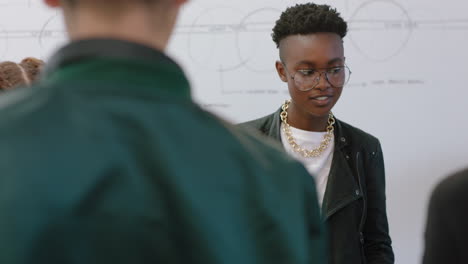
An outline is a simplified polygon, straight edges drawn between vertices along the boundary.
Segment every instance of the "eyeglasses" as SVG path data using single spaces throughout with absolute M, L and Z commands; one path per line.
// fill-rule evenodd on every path
M 346 85 L 350 78 L 351 72 L 349 68 L 345 65 L 336 67 L 317 69 L 305 69 L 297 70 L 294 74 L 290 74 L 292 79 L 295 80 L 296 88 L 301 91 L 308 91 L 313 89 L 319 84 L 322 74 L 325 74 L 325 78 L 332 87 L 337 88 L 341 88 Z M 283 64 L 285 68 L 287 67 Z

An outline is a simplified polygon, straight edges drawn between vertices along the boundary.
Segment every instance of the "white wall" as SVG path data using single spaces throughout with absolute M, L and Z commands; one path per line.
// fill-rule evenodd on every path
M 467 108 L 465 104 L 468 93 L 468 17 L 466 0 L 397 0 L 331 0 L 316 2 L 329 4 L 338 8 L 350 26 L 349 36 L 345 38 L 347 62 L 353 73 L 352 78 L 335 110 L 338 117 L 375 135 L 381 140 L 385 156 L 387 175 L 388 212 L 397 263 L 418 263 L 423 249 L 422 241 L 428 195 L 436 182 L 443 176 L 468 164 Z M 233 121 L 245 121 L 273 112 L 288 97 L 285 85 L 279 81 L 274 71 L 274 62 L 279 57 L 269 34 L 275 21 L 286 6 L 303 1 L 281 0 L 193 0 L 183 11 L 169 51 L 185 68 L 193 84 L 193 93 L 197 101 L 205 107 Z M 53 11 L 45 9 L 39 0 L 0 0 L 0 59 L 18 60 L 26 56 L 48 57 L 55 48 L 65 40 L 61 18 Z

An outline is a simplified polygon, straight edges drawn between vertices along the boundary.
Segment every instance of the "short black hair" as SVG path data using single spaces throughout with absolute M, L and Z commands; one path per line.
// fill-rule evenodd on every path
M 307 3 L 305 4 L 297 4 L 294 6 L 287 8 L 281 15 L 277 21 L 273 29 L 272 37 L 278 48 L 279 47 L 280 41 L 289 36 L 294 35 L 306 35 L 308 34 L 325 32 L 330 33 L 335 33 L 343 39 L 347 33 L 347 24 L 336 10 L 328 5 L 319 5 L 312 3 Z

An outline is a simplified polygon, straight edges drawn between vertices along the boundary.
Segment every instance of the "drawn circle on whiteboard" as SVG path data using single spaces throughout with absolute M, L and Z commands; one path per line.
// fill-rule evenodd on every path
M 1 26 L 0 27 L 0 57 L 4 58 L 8 50 L 8 41 L 9 35 L 7 31 Z
M 281 14 L 280 10 L 272 8 L 261 8 L 250 13 L 242 19 L 236 36 L 237 50 L 240 60 L 245 62 L 245 67 L 252 71 L 261 73 L 270 72 L 275 70 L 272 54 L 278 53 L 276 46 L 271 39 L 271 33 L 274 26 L 275 22 Z
M 350 31 L 349 38 L 353 46 L 365 57 L 373 61 L 386 61 L 400 54 L 404 49 L 409 41 L 412 34 L 412 21 L 406 10 L 399 4 L 392 0 L 371 0 L 360 5 L 349 20 Z
M 233 71 L 243 66 L 246 61 L 240 61 L 236 49 L 236 36 L 239 22 L 241 17 L 240 12 L 232 8 L 220 7 L 209 9 L 202 12 L 193 22 L 188 34 L 188 49 L 189 57 L 198 65 L 204 68 L 221 72 Z
M 44 58 L 48 56 L 56 49 L 67 42 L 67 37 L 65 29 L 63 24 L 61 15 L 57 13 L 57 14 L 49 18 L 44 24 L 40 31 L 38 38 L 39 45 L 41 50 L 41 57 Z

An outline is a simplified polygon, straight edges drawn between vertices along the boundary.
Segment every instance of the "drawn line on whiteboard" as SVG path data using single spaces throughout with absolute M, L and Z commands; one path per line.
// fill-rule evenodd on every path
M 395 1 L 391 0 L 373 0 L 362 3 L 354 12 L 349 20 L 350 30 L 349 40 L 359 53 L 368 59 L 375 62 L 387 61 L 399 55 L 406 47 L 412 35 L 414 28 L 410 27 L 404 27 L 404 25 L 412 25 L 412 20 L 407 11 L 404 7 Z M 402 17 L 405 19 L 377 19 L 362 18 L 362 16 L 376 15 L 373 8 L 379 6 L 378 10 L 385 10 L 386 14 L 381 16 L 385 17 L 389 14 L 393 15 L 399 18 Z M 362 35 L 361 32 L 370 31 L 376 31 L 373 35 L 372 43 L 369 44 L 369 34 Z M 384 39 L 375 34 L 384 34 L 388 37 Z M 377 45 L 381 41 L 387 41 L 382 45 Z M 393 45 L 392 49 L 387 48 L 391 45 Z M 393 42 L 387 42 L 388 38 Z
M 195 19 L 191 25 L 179 25 L 176 30 L 176 34 L 188 34 L 188 49 L 189 57 L 196 63 L 205 68 L 213 70 L 226 72 L 235 71 L 241 68 L 260 73 L 275 71 L 273 66 L 269 67 L 262 65 L 258 65 L 260 60 L 254 61 L 260 54 L 264 54 L 268 49 L 264 47 L 259 47 L 258 41 L 252 40 L 259 37 L 256 33 L 268 34 L 269 35 L 277 17 L 280 13 L 279 9 L 266 7 L 254 10 L 245 15 L 239 14 L 239 23 L 206 23 L 205 19 L 211 21 L 218 17 L 219 22 L 223 20 L 222 13 L 235 13 L 228 8 L 212 8 L 204 10 Z M 269 20 L 264 17 L 270 15 L 274 14 L 273 18 Z M 270 37 L 265 35 L 264 39 L 270 42 Z M 228 43 L 221 47 L 219 43 Z M 206 34 L 206 38 L 202 37 Z M 274 49 L 273 43 L 271 46 Z
M 468 31 L 468 19 L 439 19 L 413 20 L 403 6 L 394 0 L 371 0 L 360 5 L 348 20 L 350 34 L 349 39 L 361 55 L 373 61 L 386 61 L 400 54 L 406 47 L 415 31 Z M 237 53 L 237 62 L 233 56 L 231 64 L 223 64 L 221 56 L 213 59 L 211 71 L 220 71 L 219 64 L 222 71 L 233 71 L 241 68 L 258 73 L 275 71 L 274 69 L 261 65 L 259 59 L 257 65 L 251 65 L 258 54 L 248 49 L 251 42 L 253 48 L 256 44 L 246 33 L 270 33 L 275 20 L 266 20 L 263 12 L 271 12 L 280 13 L 278 9 L 266 7 L 254 10 L 240 18 L 239 23 L 197 23 L 180 25 L 175 29 L 175 34 L 195 36 L 199 34 L 202 39 L 204 35 L 218 35 L 223 42 L 223 35 L 230 35 L 237 39 L 233 45 L 232 55 Z M 16 30 L 0 29 L 0 44 L 7 47 L 9 41 L 17 39 L 37 39 L 42 50 L 49 49 L 55 43 L 66 38 L 66 33 L 61 26 L 52 27 L 54 20 L 59 15 L 55 14 L 48 19 L 40 29 L 22 30 Z M 361 37 L 380 32 L 386 33 L 398 35 L 400 38 L 393 38 L 377 39 L 377 41 L 386 41 L 385 45 L 379 45 L 385 47 L 393 45 L 395 49 L 390 51 L 384 50 L 373 55 L 363 44 L 366 39 Z M 389 19 L 373 19 L 368 17 L 368 10 L 375 10 L 390 12 Z M 16 0 L 9 3 L 0 3 L 3 6 L 17 6 L 22 5 Z M 24 6 L 31 6 L 33 1 L 23 1 Z M 391 18 L 392 14 L 397 14 L 396 18 Z M 4 48 L 0 47 L 0 55 Z M 377 12 L 376 17 L 382 17 Z M 248 43 L 243 46 L 239 43 Z M 242 51 L 241 46 L 246 48 Z

